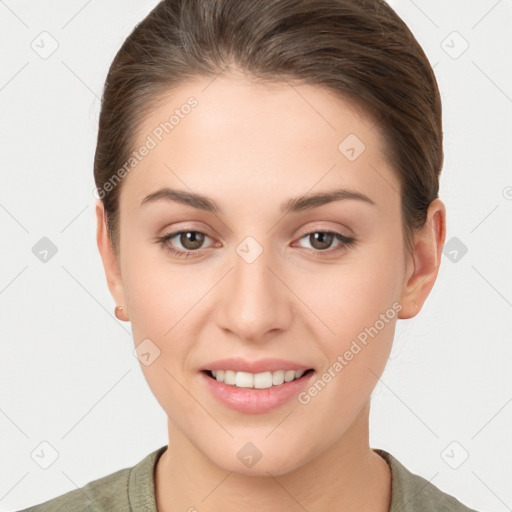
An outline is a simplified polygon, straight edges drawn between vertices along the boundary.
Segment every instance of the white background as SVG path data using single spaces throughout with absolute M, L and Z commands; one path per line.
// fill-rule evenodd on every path
M 147 386 L 134 353 L 129 324 L 116 320 L 96 245 L 92 172 L 101 94 L 108 67 L 124 39 L 157 2 L 136 0 L 23 2 L 12 0 L 0 3 L 0 85 L 2 158 L 0 195 L 1 245 L 0 303 L 1 333 L 0 382 L 0 511 L 12 511 L 50 499 L 118 469 L 134 465 L 148 453 L 167 444 L 166 416 Z M 409 26 L 434 66 L 443 101 L 445 160 L 440 191 L 448 212 L 447 241 L 455 236 L 469 251 L 455 263 L 444 254 L 438 280 L 420 315 L 411 320 L 399 320 L 394 348 L 389 363 L 374 393 L 371 421 L 371 445 L 388 450 L 408 468 L 476 510 L 502 512 L 512 509 L 511 445 L 512 393 L 510 382 L 512 289 L 511 268 L 511 233 L 512 49 L 512 4 L 511 0 L 459 1 L 394 0 L 390 3 Z M 30 455 L 45 440 L 58 451 L 58 459 L 47 469 L 40 468 Z M 45 60 L 30 47 L 44 30 L 59 43 L 56 51 Z M 57 254 L 44 264 L 31 251 L 40 238 L 47 237 L 59 248 Z M 470 45 L 464 53 L 453 58 L 463 47 L 462 37 Z M 460 461 L 467 451 L 468 457 L 456 470 L 449 466 Z

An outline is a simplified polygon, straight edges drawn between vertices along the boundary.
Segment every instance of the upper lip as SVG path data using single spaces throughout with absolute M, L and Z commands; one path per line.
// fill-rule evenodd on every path
M 201 371 L 210 370 L 232 370 L 238 372 L 246 372 L 255 374 L 270 371 L 272 372 L 280 370 L 307 370 L 312 367 L 295 362 L 287 360 L 272 358 L 268 358 L 250 361 L 240 357 L 231 357 L 213 361 L 200 368 Z

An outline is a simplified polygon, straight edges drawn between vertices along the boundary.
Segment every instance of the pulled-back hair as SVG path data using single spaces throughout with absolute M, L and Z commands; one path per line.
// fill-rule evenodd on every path
M 355 105 L 374 121 L 384 139 L 387 159 L 399 178 L 404 238 L 407 249 L 412 249 L 413 230 L 424 226 L 428 206 L 438 195 L 440 174 L 443 161 L 441 101 L 436 79 L 425 53 L 406 25 L 390 6 L 381 0 L 163 0 L 134 29 L 122 45 L 110 67 L 103 92 L 94 167 L 95 182 L 105 209 L 109 235 L 117 252 L 119 244 L 119 197 L 123 181 L 105 193 L 105 186 L 128 159 L 142 123 L 165 93 L 191 79 L 216 75 L 230 68 L 236 68 L 252 79 L 266 83 L 287 81 L 324 86 Z

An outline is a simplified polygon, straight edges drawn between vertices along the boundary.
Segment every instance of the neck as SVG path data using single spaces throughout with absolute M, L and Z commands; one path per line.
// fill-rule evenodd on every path
M 193 446 L 186 436 L 169 421 L 169 437 L 172 441 L 157 463 L 155 478 L 157 507 L 159 512 L 172 512 L 178 510 L 208 512 L 225 512 L 233 510 L 278 512 L 284 509 L 291 512 L 312 512 L 328 510 L 389 512 L 391 497 L 391 474 L 387 463 L 369 447 L 368 425 L 369 413 L 369 403 L 367 403 L 351 426 L 337 442 L 312 460 L 288 473 L 277 476 L 248 476 L 224 470 L 213 463 Z

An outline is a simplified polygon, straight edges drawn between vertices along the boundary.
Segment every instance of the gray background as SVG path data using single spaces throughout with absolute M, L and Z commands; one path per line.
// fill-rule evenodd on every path
M 167 443 L 166 416 L 147 386 L 134 353 L 129 323 L 116 321 L 96 244 L 92 168 L 101 93 L 109 64 L 128 33 L 157 2 L 136 0 L 23 2 L 11 0 L 0 3 L 0 85 L 2 158 L 0 197 L 1 243 L 0 306 L 1 330 L 0 385 L 0 511 L 11 511 L 47 500 L 116 470 L 133 465 L 150 452 Z M 394 0 L 390 3 L 411 28 L 435 68 L 443 100 L 445 162 L 441 182 L 441 196 L 448 210 L 447 244 L 437 283 L 423 310 L 414 320 L 400 320 L 390 361 L 375 391 L 371 419 L 371 445 L 389 450 L 405 465 L 472 508 L 498 512 L 512 510 L 511 444 L 512 394 L 510 383 L 512 285 L 511 272 L 511 232 L 512 186 L 510 145 L 512 138 L 511 1 L 426 1 Z M 40 261 L 49 245 L 46 236 L 58 251 Z

